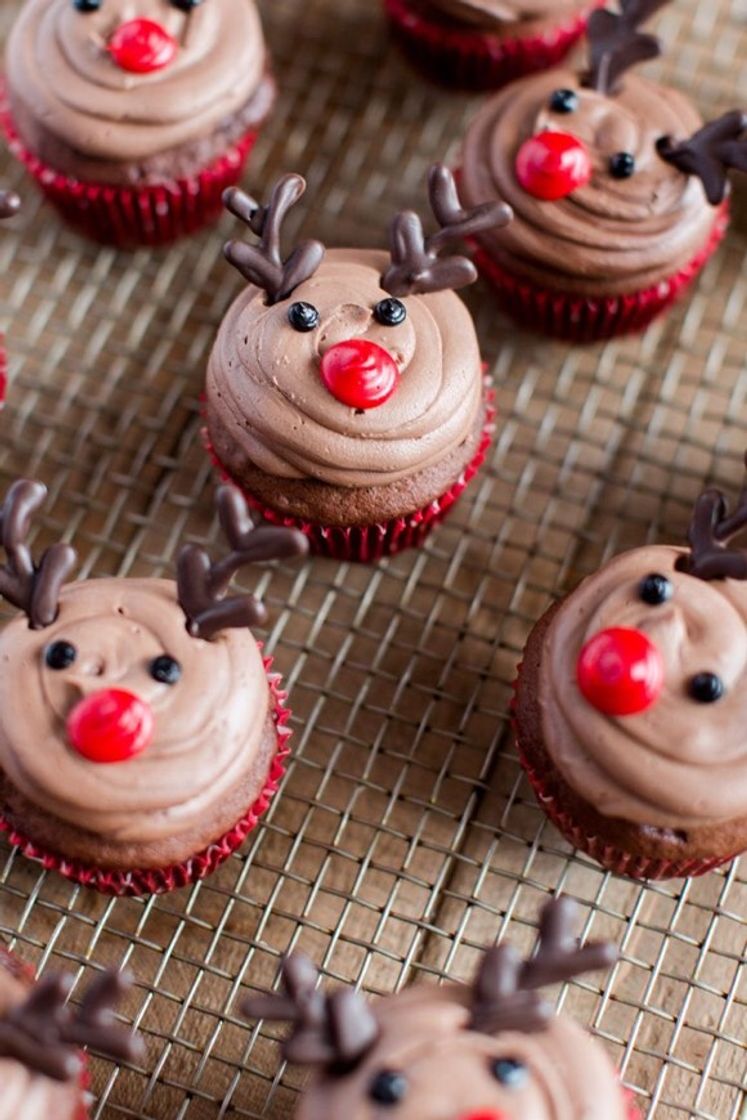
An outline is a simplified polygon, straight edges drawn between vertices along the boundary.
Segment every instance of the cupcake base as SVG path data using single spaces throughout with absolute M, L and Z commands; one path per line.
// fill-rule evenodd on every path
M 484 462 L 495 428 L 494 390 L 486 388 L 485 399 L 486 407 L 484 424 L 476 452 L 447 490 L 416 511 L 378 523 L 345 527 L 329 525 L 293 516 L 271 507 L 243 487 L 239 481 L 230 474 L 217 456 L 206 429 L 203 430 L 204 445 L 222 479 L 238 487 L 251 508 L 269 523 L 300 530 L 308 538 L 310 550 L 313 554 L 343 561 L 372 562 L 422 544 L 428 534 L 446 515 Z
M 66 878 L 109 895 L 134 896 L 165 893 L 188 885 L 208 876 L 240 846 L 267 809 L 285 772 L 285 761 L 289 754 L 288 742 L 291 732 L 287 725 L 291 712 L 285 705 L 286 693 L 280 688 L 280 675 L 271 673 L 272 658 L 263 658 L 271 696 L 271 710 L 277 736 L 277 750 L 261 793 L 231 829 L 203 850 L 178 863 L 166 867 L 125 870 L 104 868 L 75 859 L 71 860 L 56 852 L 44 850 L 0 814 L 0 831 L 7 834 L 10 843 L 28 858 L 40 863 L 47 870 L 54 870 Z
M 5 346 L 5 340 L 4 335 L 0 334 L 0 412 L 3 409 L 7 392 L 7 354 Z
M 394 36 L 412 63 L 427 76 L 438 83 L 467 90 L 496 89 L 524 75 L 549 68 L 562 60 L 585 31 L 589 15 L 598 4 L 591 3 L 588 8 L 569 20 L 539 33 L 511 38 L 461 27 L 438 18 L 428 18 L 416 0 L 384 0 Z
M 218 220 L 222 212 L 222 195 L 225 189 L 238 183 L 257 136 L 257 130 L 248 131 L 215 162 L 194 175 L 148 186 L 130 187 L 84 182 L 65 175 L 45 164 L 24 146 L 17 133 L 4 99 L 0 105 L 0 121 L 11 153 L 24 164 L 49 202 L 58 212 L 64 221 L 79 233 L 100 243 L 121 248 L 164 245 L 191 234 Z
M 630 294 L 593 298 L 542 288 L 531 281 L 514 276 L 503 268 L 481 247 L 474 243 L 474 261 L 480 272 L 495 288 L 502 308 L 522 327 L 554 337 L 574 342 L 592 342 L 642 330 L 681 296 L 704 266 L 723 238 L 729 221 L 728 204 L 724 203 L 716 213 L 711 234 L 706 244 L 683 269 L 653 286 Z
M 542 809 L 561 834 L 577 849 L 584 852 L 607 870 L 638 880 L 652 880 L 700 876 L 732 861 L 738 852 L 722 856 L 682 855 L 667 850 L 667 843 L 642 834 L 639 826 L 624 820 L 604 816 L 572 790 L 554 766 L 541 738 L 541 716 L 536 700 L 538 677 L 547 628 L 561 604 L 556 604 L 540 619 L 528 639 L 523 660 L 518 669 L 510 713 L 520 761 Z M 631 840 L 629 849 L 623 846 L 621 838 Z M 640 840 L 636 851 L 636 836 Z

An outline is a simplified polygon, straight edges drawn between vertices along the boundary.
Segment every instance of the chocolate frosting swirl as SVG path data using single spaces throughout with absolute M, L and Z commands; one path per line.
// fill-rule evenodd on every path
M 684 829 L 724 822 L 747 815 L 747 747 L 744 730 L 747 719 L 747 584 L 729 579 L 706 582 L 677 569 L 677 563 L 687 552 L 673 547 L 650 546 L 622 554 L 586 580 L 563 602 L 549 626 L 540 672 L 539 697 L 545 746 L 566 782 L 603 815 L 661 828 Z M 575 668 L 581 648 L 598 630 L 620 626 L 643 630 L 659 649 L 665 668 L 664 689 L 654 704 L 642 713 L 616 718 L 603 715 L 585 700 L 576 684 Z M 700 704 L 689 696 L 688 682 L 699 672 L 717 673 L 727 690 L 716 703 Z M 647 605 L 638 594 L 641 581 L 654 572 L 666 576 L 673 586 L 672 598 L 659 606 Z
M 494 1037 L 467 1029 L 469 992 L 452 986 L 437 988 L 420 987 L 376 1002 L 374 1006 L 382 1032 L 374 1049 L 350 1074 L 317 1074 L 300 1100 L 297 1120 L 366 1120 L 375 1108 L 368 1091 L 376 1074 L 382 1071 L 398 1072 L 406 1079 L 406 1092 L 397 1105 L 397 1120 L 418 1120 L 425 1116 L 461 1116 L 494 1113 L 523 1120 L 626 1120 L 626 1108 L 615 1070 L 602 1047 L 573 1021 L 556 1015 L 544 1030 L 531 1033 L 505 1031 Z M 523 1062 L 529 1075 L 522 1084 L 503 1087 L 491 1073 L 491 1066 L 500 1058 Z
M 513 83 L 483 106 L 470 127 L 463 145 L 461 191 L 465 205 L 498 197 L 512 206 L 515 220 L 505 228 L 479 234 L 477 239 L 490 255 L 512 272 L 544 286 L 581 294 L 620 294 L 645 288 L 680 269 L 706 244 L 714 224 L 714 212 L 705 197 L 701 183 L 662 160 L 655 147 L 661 136 L 686 139 L 702 124 L 698 113 L 680 92 L 658 85 L 632 72 L 625 75 L 620 91 L 611 97 L 582 86 L 582 76 L 570 69 L 560 68 Z M 545 128 L 569 132 L 586 144 L 594 168 L 590 182 L 559 201 L 544 201 L 530 195 L 518 183 L 514 169 L 517 152 L 524 141 Z M 549 109 L 550 95 L 560 88 L 577 92 L 578 109 L 562 115 Z M 635 170 L 631 178 L 615 179 L 609 171 L 610 157 L 623 151 L 635 157 Z
M 57 1120 L 75 1120 L 82 1096 L 76 1082 L 58 1082 L 30 1070 L 22 1063 L 14 1059 L 0 1057 L 0 1120 L 40 1120 L 50 1118 Z M 0 1016 L 12 1007 L 21 1004 L 28 995 L 28 985 L 12 974 L 0 955 Z
M 26 0 L 9 38 L 6 53 L 7 78 L 11 103 L 20 102 L 28 116 L 36 119 L 78 153 L 93 159 L 123 162 L 138 161 L 166 152 L 214 130 L 247 103 L 260 83 L 266 67 L 266 51 L 259 17 L 253 0 L 209 0 L 186 13 L 168 0 L 105 0 L 98 11 L 84 13 L 76 9 L 71 0 Z M 152 18 L 177 39 L 180 48 L 174 61 L 163 69 L 145 74 L 133 74 L 118 67 L 105 50 L 109 37 L 121 23 L 137 17 Z
M 440 461 L 465 440 L 475 425 L 482 399 L 481 361 L 474 326 L 464 303 L 451 291 L 405 297 L 407 319 L 395 328 L 379 324 L 372 313 L 377 303 L 388 297 L 379 280 L 388 263 L 387 255 L 377 251 L 332 249 L 313 277 L 294 290 L 291 300 L 268 306 L 263 292 L 251 285 L 242 291 L 223 321 L 209 362 L 206 391 L 208 408 L 219 408 L 222 424 L 253 464 L 271 475 L 297 479 L 309 478 L 349 488 L 391 483 Z M 393 396 L 379 407 L 360 413 L 336 400 L 323 385 L 319 370 L 320 356 L 333 345 L 352 338 L 365 338 L 390 351 L 402 376 Z M 290 301 L 310 302 L 319 312 L 320 324 L 307 334 L 294 331 L 287 320 Z
M 574 13 L 583 11 L 590 6 L 588 0 L 514 0 L 428 0 L 428 5 L 447 16 L 484 31 L 499 30 L 501 24 L 507 25 L 545 20 L 560 23 Z
M 70 584 L 63 588 L 56 622 L 42 631 L 31 630 L 25 617 L 12 620 L 0 637 L 0 708 L 4 714 L 0 731 L 0 771 L 38 807 L 62 820 L 116 841 L 147 843 L 188 830 L 251 771 L 269 709 L 267 679 L 256 641 L 248 630 L 223 631 L 210 642 L 189 636 L 173 582 L 164 580 L 108 578 Z M 143 753 L 125 762 L 103 765 L 87 761 L 68 745 L 64 722 L 76 702 L 102 688 L 125 688 L 150 703 L 156 721 L 153 740 Z M 59 672 L 46 667 L 44 649 L 57 640 L 74 644 L 78 657 L 69 668 Z M 158 682 L 148 673 L 151 660 L 166 653 L 181 664 L 181 678 L 174 686 Z

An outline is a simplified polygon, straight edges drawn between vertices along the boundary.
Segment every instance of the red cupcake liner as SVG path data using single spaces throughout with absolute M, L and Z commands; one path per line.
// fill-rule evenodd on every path
M 585 31 L 589 16 L 600 3 L 592 3 L 580 14 L 541 33 L 511 38 L 462 27 L 436 18 L 428 18 L 413 0 L 385 0 L 385 5 L 394 36 L 408 57 L 422 72 L 438 83 L 471 90 L 495 89 L 527 74 L 549 68 L 562 60 Z
M 482 248 L 473 242 L 475 263 L 480 271 L 494 286 L 503 309 L 522 327 L 572 342 L 592 342 L 642 330 L 682 295 L 712 255 L 722 239 L 728 225 L 729 215 L 728 204 L 724 203 L 716 212 L 713 227 L 707 243 L 680 271 L 650 287 L 631 294 L 595 298 L 585 297 L 543 288 L 506 271 Z
M 575 822 L 572 816 L 562 804 L 557 789 L 553 787 L 553 773 L 541 774 L 528 758 L 522 746 L 515 714 L 521 669 L 520 663 L 517 677 L 513 685 L 514 694 L 510 706 L 511 719 L 520 762 L 528 778 L 540 806 L 554 826 L 575 848 L 590 856 L 606 870 L 638 880 L 659 880 L 677 878 L 698 877 L 733 861 L 736 855 L 706 859 L 665 860 L 631 854 L 606 842 L 604 837 L 592 834 Z
M 13 976 L 30 985 L 36 981 L 36 974 L 33 968 L 0 943 L 0 967 L 7 969 Z M 89 1120 L 90 1115 L 85 1096 L 89 1086 L 90 1078 L 86 1055 L 81 1053 L 83 1062 L 79 1076 L 79 1086 L 81 1095 L 79 1104 L 73 1120 Z
M 0 412 L 3 409 L 7 391 L 7 354 L 5 346 L 5 339 L 4 335 L 0 334 Z
M 257 130 L 247 132 L 213 163 L 193 176 L 137 188 L 81 181 L 67 176 L 44 163 L 24 146 L 18 135 L 4 99 L 0 104 L 0 123 L 4 130 L 10 152 L 25 165 L 45 196 L 67 224 L 83 235 L 101 243 L 122 248 L 164 245 L 191 234 L 216 221 L 222 214 L 222 195 L 225 189 L 238 183 L 257 136 Z
M 641 1120 L 641 1114 L 635 1102 L 634 1094 L 629 1089 L 623 1088 L 623 1093 L 627 1111 L 627 1120 Z
M 285 761 L 289 754 L 288 740 L 292 731 L 286 726 L 292 712 L 285 706 L 286 693 L 280 688 L 280 675 L 270 673 L 273 658 L 263 658 L 273 705 L 272 716 L 277 735 L 277 751 L 272 761 L 265 785 L 259 796 L 230 830 L 206 848 L 185 860 L 164 868 L 136 869 L 125 871 L 102 868 L 77 860 L 70 860 L 59 854 L 39 847 L 32 839 L 16 829 L 0 815 L 0 832 L 6 832 L 10 843 L 19 849 L 24 856 L 42 864 L 45 870 L 54 870 L 66 878 L 109 895 L 134 896 L 165 893 L 188 885 L 207 877 L 239 847 L 267 809 L 285 772 Z
M 203 432 L 204 445 L 222 479 L 240 489 L 249 506 L 265 520 L 273 524 L 299 529 L 308 538 L 311 554 L 344 561 L 373 562 L 387 556 L 392 556 L 408 548 L 420 546 L 434 526 L 441 522 L 483 464 L 495 429 L 496 410 L 494 406 L 495 392 L 485 384 L 486 417 L 479 445 L 474 456 L 448 490 L 417 511 L 376 524 L 346 527 L 331 526 L 295 517 L 268 506 L 264 502 L 248 491 L 228 472 L 218 457 L 205 428 Z

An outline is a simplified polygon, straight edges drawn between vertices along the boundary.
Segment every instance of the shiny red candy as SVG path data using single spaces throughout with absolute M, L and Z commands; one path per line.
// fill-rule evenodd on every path
M 505 1114 L 501 1111 L 490 1109 L 482 1109 L 463 1115 L 459 1120 L 508 1120 Z
M 122 689 L 109 689 L 94 693 L 85 698 L 74 707 L 67 719 L 67 731 L 69 742 L 78 753 L 90 761 L 98 763 L 120 762 L 131 758 L 145 750 L 152 740 L 154 729 L 154 718 L 150 705 L 135 695 Z
M 585 145 L 578 139 L 569 133 L 547 130 L 531 137 L 522 144 L 516 157 L 515 170 L 518 181 L 524 190 L 540 200 L 557 200 L 563 198 L 589 182 L 592 174 L 592 163 Z
M 653 704 L 660 694 L 664 680 L 664 666 L 659 650 L 645 633 L 635 629 L 616 627 L 600 631 L 585 644 L 578 659 L 577 679 L 580 690 L 587 701 L 604 715 L 623 716 L 643 712 Z
M 126 22 L 120 25 L 110 38 L 108 48 L 110 54 L 117 65 L 124 70 L 136 73 L 148 73 L 161 69 L 171 63 L 177 54 L 178 46 L 176 39 L 159 24 L 151 20 L 138 18 Z
M 400 376 L 396 363 L 387 350 L 376 344 L 363 339 L 352 339 L 336 344 L 326 351 L 321 360 L 321 375 L 327 389 L 340 402 L 353 408 L 366 410 L 381 406 L 395 392 Z

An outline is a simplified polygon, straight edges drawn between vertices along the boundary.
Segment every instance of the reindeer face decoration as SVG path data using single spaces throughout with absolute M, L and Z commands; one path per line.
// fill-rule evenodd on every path
M 590 945 L 579 949 L 570 931 L 574 918 L 574 904 L 562 898 L 545 907 L 537 956 L 525 961 L 507 945 L 487 950 L 472 986 L 421 987 L 368 1004 L 360 994 L 346 990 L 326 996 L 316 989 L 317 972 L 306 958 L 293 955 L 283 963 L 284 996 L 250 998 L 245 1007 L 248 1016 L 290 1020 L 294 1027 L 283 1051 L 287 1060 L 313 1066 L 316 1071 L 298 1109 L 299 1120 L 368 1120 L 385 1117 L 397 1120 L 552 1120 L 582 1116 L 587 1120 L 624 1120 L 629 1113 L 617 1077 L 603 1050 L 572 1021 L 553 1016 L 551 1007 L 538 995 L 537 988 L 613 963 L 616 953 L 610 945 Z
M 259 795 L 278 748 L 277 714 L 259 648 L 247 627 L 264 622 L 265 611 L 252 596 L 226 596 L 231 576 L 245 564 L 305 553 L 306 539 L 294 530 L 254 528 L 238 493 L 226 487 L 218 493 L 219 514 L 231 551 L 214 564 L 202 548 L 187 546 L 180 554 L 178 584 L 156 579 L 102 579 L 63 584 L 76 559 L 69 545 L 55 545 L 35 564 L 26 541 L 31 517 L 45 496 L 39 483 L 19 482 L 11 488 L 2 513 L 2 538 L 8 562 L 0 572 L 0 593 L 26 613 L 9 624 L 0 637 L 0 706 L 0 806 L 8 822 L 23 831 L 30 804 L 46 816 L 47 831 L 32 838 L 84 861 L 94 838 L 105 854 L 104 866 L 155 866 L 193 854 L 225 833 Z
M 747 719 L 747 555 L 726 542 L 747 523 L 747 489 L 730 515 L 724 495 L 712 490 L 698 499 L 690 531 L 690 551 L 667 546 L 646 546 L 620 555 L 587 579 L 555 612 L 544 639 L 538 690 L 544 741 L 554 763 L 575 792 L 605 815 L 665 833 L 698 856 L 733 855 L 747 844 L 747 749 L 743 730 Z
M 647 290 L 694 262 L 709 243 L 716 222 L 722 231 L 725 218 L 712 210 L 725 200 L 728 171 L 747 169 L 747 114 L 734 110 L 704 128 L 698 113 L 685 96 L 632 73 L 631 66 L 660 54 L 659 40 L 640 29 L 665 0 L 621 0 L 619 12 L 596 10 L 589 19 L 590 66 L 585 73 L 564 68 L 532 76 L 507 87 L 481 110 L 470 129 L 464 145 L 462 186 L 465 200 L 498 196 L 510 202 L 517 218 L 510 228 L 478 238 L 502 268 L 544 286 L 574 294 L 616 295 Z
M 45 977 L 34 984 L 11 957 L 0 948 L 0 1120 L 39 1120 L 42 1116 L 61 1120 L 77 1120 L 81 1115 L 83 1093 L 80 1080 L 83 1068 L 80 1047 L 89 1046 L 115 1060 L 133 1062 L 141 1057 L 142 1045 L 138 1037 L 118 1024 L 113 1009 L 130 984 L 128 977 L 115 972 L 106 972 L 89 987 L 79 1008 L 68 1007 L 66 1001 L 71 985 L 71 978 L 58 975 Z

